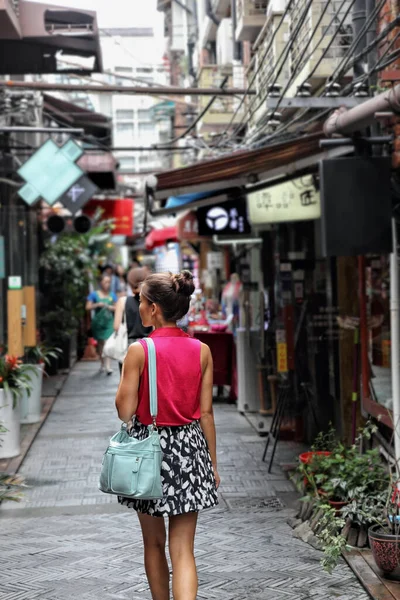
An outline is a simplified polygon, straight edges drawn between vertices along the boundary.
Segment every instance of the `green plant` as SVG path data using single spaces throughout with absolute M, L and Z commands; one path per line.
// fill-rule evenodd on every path
M 11 475 L 4 472 L 0 472 L 0 502 L 5 501 L 21 502 L 23 495 L 23 489 L 27 487 L 24 482 L 24 478 L 20 475 L 16 474 Z
M 29 396 L 31 389 L 31 379 L 28 373 L 32 372 L 32 367 L 28 365 L 23 365 L 21 360 L 14 356 L 4 355 L 6 356 L 0 356 L 0 389 L 4 389 L 12 398 L 13 402 L 13 408 L 15 408 L 17 401 L 25 390 Z
M 329 428 L 327 432 L 319 432 L 313 443 L 311 447 L 311 451 L 317 452 L 318 451 L 328 451 L 332 452 L 336 449 L 338 444 L 338 440 L 336 431 L 331 423 L 329 423 Z
M 40 259 L 41 273 L 41 303 L 42 313 L 40 319 L 40 324 L 45 333 L 46 341 L 50 344 L 55 346 L 62 345 L 78 328 L 81 321 L 85 314 L 86 299 L 90 283 L 94 281 L 97 274 L 97 265 L 101 257 L 108 252 L 107 245 L 111 236 L 111 222 L 105 221 L 97 224 L 98 214 L 95 218 L 95 226 L 86 234 L 61 234 L 55 242 L 49 241 Z
M 25 348 L 24 359 L 24 364 L 31 364 L 38 365 L 43 364 L 49 366 L 51 358 L 57 359 L 60 355 L 62 351 L 59 348 L 47 346 L 46 344 L 40 343 L 33 347 Z

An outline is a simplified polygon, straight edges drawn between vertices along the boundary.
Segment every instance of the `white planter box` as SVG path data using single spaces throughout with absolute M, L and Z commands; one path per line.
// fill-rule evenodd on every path
M 40 422 L 41 416 L 41 400 L 43 376 L 43 365 L 33 365 L 34 371 L 29 371 L 29 376 L 31 379 L 32 390 L 29 396 L 25 391 L 20 401 L 20 420 L 21 424 L 30 424 Z
M 0 433 L 0 459 L 11 458 L 20 455 L 20 420 L 19 401 L 17 401 L 17 406 L 13 409 L 13 400 L 11 395 L 5 393 L 4 389 L 0 389 L 0 420 L 7 430 L 5 433 Z

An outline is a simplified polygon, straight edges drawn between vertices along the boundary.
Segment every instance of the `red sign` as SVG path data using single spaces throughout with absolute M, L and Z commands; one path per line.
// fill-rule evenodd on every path
M 104 220 L 114 219 L 114 226 L 112 232 L 113 235 L 118 235 L 131 236 L 133 233 L 134 222 L 133 218 L 134 210 L 134 201 L 131 199 L 116 199 L 114 200 L 90 200 L 84 207 L 83 212 L 92 218 L 98 208 L 104 210 L 100 219 Z

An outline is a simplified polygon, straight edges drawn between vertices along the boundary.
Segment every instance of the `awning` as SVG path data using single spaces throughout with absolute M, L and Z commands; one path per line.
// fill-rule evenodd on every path
M 61 99 L 49 94 L 43 94 L 43 108 L 44 112 L 58 123 L 65 126 L 83 128 L 86 134 L 97 138 L 101 138 L 102 144 L 106 146 L 111 145 L 111 119 L 103 114 L 88 110 L 78 105 Z
M 112 153 L 110 152 L 99 152 L 91 153 L 85 153 L 79 160 L 77 164 L 86 172 L 95 185 L 101 189 L 112 190 L 116 188 L 116 168 L 117 162 Z
M 145 245 L 146 249 L 150 250 L 158 246 L 162 246 L 171 241 L 178 242 L 178 234 L 177 227 L 173 226 L 160 229 L 154 229 L 146 236 L 145 241 Z
M 203 161 L 190 166 L 157 174 L 157 184 L 154 190 L 147 190 L 147 198 L 150 212 L 155 216 L 174 213 L 190 208 L 227 200 L 238 188 L 253 191 L 298 176 L 315 171 L 320 160 L 344 155 L 355 151 L 352 146 L 335 148 L 322 151 L 318 142 L 325 137 L 321 131 L 313 134 L 293 139 L 284 143 L 274 144 L 261 149 L 242 151 L 211 160 Z M 211 194 L 207 198 L 184 203 L 179 207 L 177 203 L 169 208 L 167 202 L 170 197 L 178 198 L 190 194 L 206 193 Z

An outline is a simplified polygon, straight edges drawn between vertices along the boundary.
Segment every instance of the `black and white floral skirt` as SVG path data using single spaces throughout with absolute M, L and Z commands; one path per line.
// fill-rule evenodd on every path
M 163 453 L 162 470 L 163 498 L 156 500 L 139 500 L 118 496 L 119 503 L 142 513 L 159 517 L 179 515 L 190 512 L 195 512 L 218 505 L 218 498 L 210 455 L 205 437 L 198 421 L 194 422 L 188 425 L 176 427 L 159 427 L 160 442 Z M 138 439 L 145 439 L 148 434 L 148 428 L 136 420 L 130 431 L 130 435 Z

